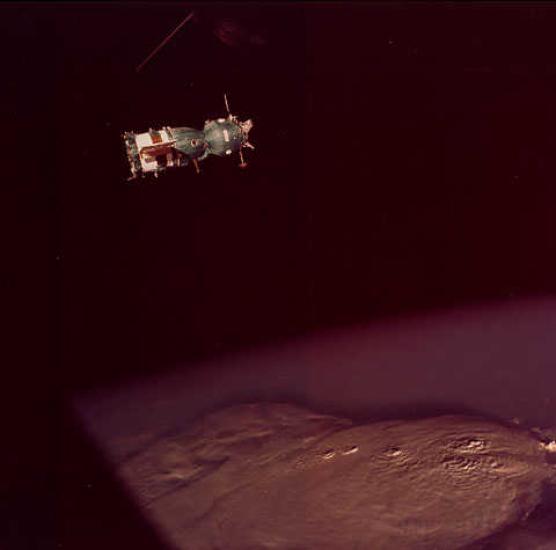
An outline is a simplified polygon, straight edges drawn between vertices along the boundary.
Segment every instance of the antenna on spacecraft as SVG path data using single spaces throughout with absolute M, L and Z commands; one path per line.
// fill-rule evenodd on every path
M 227 95 L 228 94 L 224 93 L 224 100 L 226 109 L 228 116 L 228 118 L 232 118 L 232 117 L 229 106 L 228 102 Z

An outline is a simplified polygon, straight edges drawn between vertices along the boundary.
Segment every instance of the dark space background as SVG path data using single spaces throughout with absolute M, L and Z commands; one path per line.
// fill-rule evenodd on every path
M 3 174 L 11 201 L 2 201 L 6 259 L 1 282 L 8 295 L 10 366 L 14 383 L 6 392 L 6 479 L 3 517 L 13 518 L 2 535 L 7 547 L 42 548 L 157 548 L 154 536 L 140 521 L 103 463 L 60 402 L 74 391 L 160 371 L 172 364 L 259 344 L 277 342 L 315 329 L 480 302 L 554 293 L 556 289 L 556 183 L 556 8 L 547 4 L 276 4 L 138 4 L 95 4 L 7 5 L 1 9 L 5 47 L 3 115 L 9 126 L 1 140 L 16 149 Z M 238 170 L 238 159 L 207 159 L 199 176 L 187 168 L 166 173 L 154 183 L 130 184 L 120 132 L 181 125 L 202 128 L 204 120 L 224 114 L 223 93 L 227 92 L 233 114 L 254 119 L 249 170 Z M 134 69 L 193 7 L 197 14 L 138 75 Z M 25 528 L 16 517 L 31 520 Z

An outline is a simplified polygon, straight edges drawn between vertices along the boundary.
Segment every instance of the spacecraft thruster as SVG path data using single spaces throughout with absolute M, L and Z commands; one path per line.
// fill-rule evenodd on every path
M 241 168 L 247 167 L 242 150 L 246 148 L 254 149 L 253 145 L 248 142 L 248 135 L 254 123 L 249 119 L 243 122 L 230 113 L 226 96 L 224 96 L 226 107 L 228 114 L 227 118 L 221 118 L 206 121 L 203 130 L 186 127 L 170 127 L 166 126 L 159 130 L 150 129 L 144 133 L 124 132 L 123 136 L 131 173 L 127 181 L 135 179 L 139 176 L 144 177 L 151 172 L 157 178 L 159 173 L 173 167 L 187 166 L 191 161 L 197 173 L 200 173 L 199 162 L 211 155 L 224 157 L 235 153 L 239 154 Z

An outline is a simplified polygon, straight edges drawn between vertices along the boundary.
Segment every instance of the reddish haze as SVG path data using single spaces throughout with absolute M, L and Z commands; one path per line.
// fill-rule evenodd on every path
M 556 422 L 556 402 L 553 389 L 556 383 L 556 299 L 548 298 L 456 310 L 418 318 L 404 319 L 315 334 L 280 347 L 249 351 L 198 364 L 195 369 L 178 368 L 171 374 L 134 381 L 127 386 L 91 393 L 78 400 L 78 406 L 90 429 L 107 451 L 111 450 L 110 441 L 126 437 L 132 447 L 136 436 L 155 435 L 182 427 L 197 414 L 235 401 L 292 399 L 317 409 L 365 417 L 411 416 L 431 413 L 472 411 L 509 420 L 515 417 L 532 426 L 554 426 Z

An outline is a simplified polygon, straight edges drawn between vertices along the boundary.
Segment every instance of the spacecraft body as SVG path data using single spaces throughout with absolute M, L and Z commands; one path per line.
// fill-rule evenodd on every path
M 198 162 L 203 160 L 210 154 L 221 157 L 231 155 L 235 153 L 239 154 L 242 168 L 246 166 L 242 153 L 243 148 L 255 148 L 248 142 L 248 135 L 253 125 L 251 120 L 241 121 L 231 114 L 226 118 L 206 121 L 203 130 L 186 127 L 164 127 L 158 131 L 152 129 L 144 133 L 125 132 L 123 136 L 131 173 L 129 180 L 152 173 L 157 177 L 159 173 L 173 167 L 178 167 L 187 165 L 191 162 L 199 173 Z
M 207 120 L 204 127 L 204 132 L 205 138 L 209 146 L 210 153 L 219 156 L 229 155 L 240 150 L 242 146 L 244 132 L 240 126 L 231 120 L 221 118 L 216 120 Z

